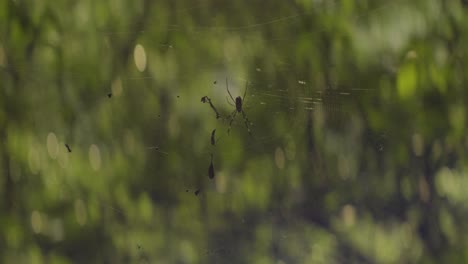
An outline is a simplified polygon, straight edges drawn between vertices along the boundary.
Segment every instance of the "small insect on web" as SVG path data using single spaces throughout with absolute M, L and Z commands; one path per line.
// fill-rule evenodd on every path
M 216 142 L 215 135 L 216 129 L 214 129 L 211 134 L 211 139 L 210 137 L 211 141 L 211 145 L 213 145 L 214 146 Z
M 210 98 L 208 96 L 204 96 L 201 98 L 201 102 L 203 103 L 207 103 L 208 102 L 210 106 L 215 113 L 216 115 L 216 119 L 219 119 L 221 116 L 215 107 L 212 103 Z
M 65 144 L 65 146 L 67 149 L 70 154 L 72 151 L 69 145 L 67 144 Z
M 148 147 L 147 149 L 152 150 L 154 150 L 162 154 L 167 155 L 170 153 L 163 151 L 161 151 L 159 147 L 155 146 L 152 147 Z
M 228 133 L 229 134 L 232 124 L 236 117 L 237 113 L 242 113 L 244 119 L 245 125 L 249 134 L 251 134 L 250 128 L 249 125 L 249 121 L 246 114 L 245 113 L 243 107 L 244 102 L 245 104 L 245 97 L 247 92 L 248 84 L 246 81 L 246 88 L 245 88 L 243 97 L 238 96 L 234 99 L 229 90 L 228 84 L 228 80 L 226 77 L 226 88 L 229 95 L 233 103 L 234 103 L 235 109 L 228 117 L 230 120 L 229 124 Z M 228 98 L 228 102 L 229 104 L 229 100 Z

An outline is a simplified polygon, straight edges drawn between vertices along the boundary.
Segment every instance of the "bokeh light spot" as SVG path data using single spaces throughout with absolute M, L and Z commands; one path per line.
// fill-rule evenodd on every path
M 59 145 L 59 149 L 58 158 L 57 158 L 59 163 L 62 168 L 67 168 L 68 166 L 69 158 L 68 160 L 69 153 L 64 143 L 61 142 Z
M 99 148 L 94 144 L 93 143 L 90 147 L 89 152 L 89 158 L 92 168 L 96 171 L 98 171 L 101 167 L 101 157 Z
M 227 184 L 227 178 L 225 174 L 221 172 L 222 173 L 218 173 L 215 179 L 216 179 L 215 184 L 217 192 L 221 193 L 225 193 L 226 192 Z
M 64 238 L 65 234 L 63 222 L 60 218 L 54 218 L 54 219 L 49 222 L 51 222 L 50 224 L 49 233 L 53 241 L 62 241 Z
M 31 225 L 33 230 L 36 234 L 41 232 L 42 230 L 42 219 L 41 215 L 38 211 L 34 210 L 31 215 Z
M 350 205 L 345 205 L 342 209 L 342 216 L 344 224 L 348 227 L 352 227 L 355 223 L 355 215 L 356 215 L 354 206 Z
M 147 61 L 145 50 L 143 46 L 139 44 L 137 44 L 134 49 L 134 58 L 135 64 L 138 70 L 141 72 L 145 71 L 146 67 Z
M 58 141 L 56 136 L 54 133 L 50 132 L 47 137 L 47 149 L 49 154 L 51 158 L 56 159 L 58 152 L 59 148 L 58 147 Z
M 285 165 L 285 155 L 283 149 L 279 147 L 277 147 L 275 151 L 275 162 L 276 166 L 280 169 L 283 169 Z
M 122 94 L 123 90 L 122 82 L 120 78 L 116 78 L 112 83 L 111 87 L 112 93 L 112 95 L 116 96 L 120 96 Z

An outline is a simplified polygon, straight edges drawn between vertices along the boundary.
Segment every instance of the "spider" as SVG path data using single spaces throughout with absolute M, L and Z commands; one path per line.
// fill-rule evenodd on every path
M 226 77 L 226 85 L 227 91 L 233 103 L 234 103 L 235 109 L 228 117 L 230 120 L 229 124 L 228 133 L 229 134 L 232 124 L 237 114 L 238 113 L 242 113 L 244 119 L 245 125 L 249 134 L 251 134 L 251 132 L 249 126 L 249 121 L 243 109 L 243 105 L 245 101 L 245 98 L 248 86 L 248 84 L 246 81 L 246 86 L 243 97 L 237 96 L 234 100 L 234 98 L 231 94 L 228 87 L 228 80 Z M 228 97 L 228 103 L 232 105 Z

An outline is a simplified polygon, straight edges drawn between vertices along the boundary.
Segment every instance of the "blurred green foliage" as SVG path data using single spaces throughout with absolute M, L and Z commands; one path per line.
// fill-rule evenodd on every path
M 466 152 L 468 147 L 467 126 L 467 86 L 468 2 L 459 0 L 372 1 L 368 0 L 280 1 L 160 1 L 140 0 L 84 1 L 2 0 L 0 10 L 0 263 L 468 263 L 466 231 L 468 211 Z M 229 102 L 226 81 L 234 98 L 247 93 L 242 104 L 253 134 L 249 136 L 242 114 L 238 112 L 227 134 L 234 102 Z M 218 120 L 210 106 L 199 101 L 204 95 L 209 97 L 223 117 Z M 211 181 L 207 175 L 212 153 L 215 176 Z M 215 146 L 210 145 L 211 130 L 217 129 Z

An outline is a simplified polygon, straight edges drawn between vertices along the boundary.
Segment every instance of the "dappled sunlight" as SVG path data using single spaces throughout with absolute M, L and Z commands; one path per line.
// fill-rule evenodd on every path
M 401 225 L 397 225 L 393 223 L 381 224 L 377 224 L 366 216 L 356 220 L 356 225 L 347 225 L 348 229 L 340 231 L 346 233 L 349 239 L 354 242 L 355 246 L 367 253 L 380 263 L 393 263 L 398 262 L 402 259 L 407 259 L 414 260 L 419 258 L 422 253 L 421 243 L 415 239 L 415 233 L 414 226 L 410 223 L 405 223 Z M 336 226 L 341 225 L 336 222 Z
M 439 194 L 448 199 L 450 203 L 457 204 L 463 206 L 464 208 L 468 208 L 467 204 L 468 200 L 468 194 L 464 188 L 468 185 L 468 176 L 465 171 L 452 170 L 444 166 L 438 173 L 436 177 L 436 189 Z
M 400 52 L 411 38 L 426 34 L 432 23 L 437 23 L 437 18 L 441 15 L 431 10 L 431 14 L 424 18 L 424 12 L 410 2 L 402 1 L 393 1 L 382 5 L 373 12 L 370 12 L 369 18 L 363 19 L 368 23 L 363 23 L 359 18 L 349 25 L 353 35 L 353 41 L 357 51 L 361 53 L 363 58 L 368 59 L 375 57 L 375 55 L 384 50 L 396 53 Z M 432 6 L 436 1 L 425 1 L 424 6 Z M 427 12 L 430 8 L 423 10 Z

